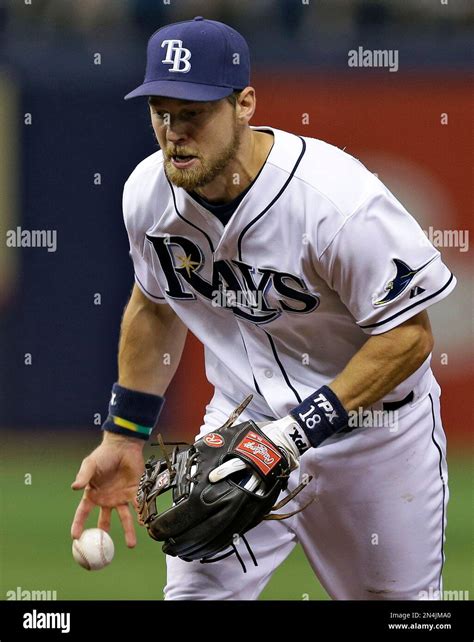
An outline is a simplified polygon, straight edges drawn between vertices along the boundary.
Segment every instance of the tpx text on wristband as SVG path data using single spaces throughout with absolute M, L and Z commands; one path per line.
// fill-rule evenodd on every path
M 308 397 L 300 404 L 290 411 L 290 416 L 297 422 L 304 432 L 311 446 L 316 447 L 320 445 L 323 441 L 343 428 L 347 425 L 349 418 L 348 414 L 335 393 L 327 386 L 323 386 L 314 393 Z
M 155 426 L 165 401 L 162 396 L 132 390 L 114 383 L 109 406 L 109 414 L 102 426 L 102 430 L 146 440 L 148 440 Z

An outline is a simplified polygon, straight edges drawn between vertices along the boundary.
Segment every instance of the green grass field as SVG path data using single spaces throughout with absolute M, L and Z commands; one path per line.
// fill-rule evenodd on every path
M 0 599 L 6 599 L 7 591 L 18 589 L 57 591 L 57 599 L 130 599 L 162 599 L 162 589 L 165 579 L 165 564 L 160 545 L 152 541 L 143 529 L 138 529 L 138 546 L 132 550 L 125 547 L 117 515 L 111 531 L 116 547 L 115 561 L 101 572 L 89 573 L 77 566 L 71 555 L 70 523 L 81 494 L 69 490 L 81 460 L 97 442 L 97 433 L 91 430 L 86 439 L 80 439 L 74 432 L 58 439 L 58 433 L 48 435 L 23 431 L 3 434 L 1 459 L 0 550 Z M 473 529 L 473 478 L 469 457 L 451 454 L 449 459 L 451 500 L 449 504 L 444 583 L 445 590 L 469 591 L 469 595 L 474 596 L 472 541 Z M 324 600 L 329 598 L 317 582 L 299 546 L 277 571 L 262 595 L 262 599 Z M 25 475 L 31 475 L 31 484 L 25 484 Z M 88 527 L 97 525 L 91 518 Z

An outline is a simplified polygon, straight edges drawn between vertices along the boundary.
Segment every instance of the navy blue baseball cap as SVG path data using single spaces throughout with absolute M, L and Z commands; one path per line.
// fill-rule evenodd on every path
M 221 99 L 231 94 L 234 90 L 243 89 L 250 84 L 250 55 L 246 40 L 236 30 L 221 22 L 205 19 L 199 16 L 191 20 L 171 24 L 157 30 L 148 40 L 146 72 L 143 84 L 125 96 L 126 99 L 142 96 L 158 96 L 195 101 L 212 101 Z

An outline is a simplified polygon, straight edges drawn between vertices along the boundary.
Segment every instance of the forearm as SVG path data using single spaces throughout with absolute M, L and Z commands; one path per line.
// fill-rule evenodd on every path
M 118 384 L 130 389 L 162 396 L 165 392 L 175 373 L 183 351 L 187 330 L 181 321 L 167 305 L 159 305 L 151 303 L 135 286 L 123 317 L 121 328 L 118 363 L 119 371 Z
M 418 369 L 432 350 L 433 342 L 428 318 L 426 313 L 421 313 L 398 327 L 384 334 L 372 336 L 354 356 L 336 379 L 329 386 L 339 399 L 347 411 L 367 407 L 381 399 L 414 372 Z
M 419 368 L 433 348 L 433 339 L 427 313 L 423 312 L 384 334 L 372 336 L 353 357 L 341 373 L 329 384 L 321 387 L 290 411 L 288 415 L 273 423 L 269 432 L 275 443 L 282 444 L 296 459 L 310 447 L 317 447 L 329 437 L 347 426 L 350 412 L 362 408 L 366 408 L 382 398 Z

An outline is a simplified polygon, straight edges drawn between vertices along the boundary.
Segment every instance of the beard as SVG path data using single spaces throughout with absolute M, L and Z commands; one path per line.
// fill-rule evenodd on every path
M 235 122 L 233 126 L 232 138 L 228 145 L 218 153 L 215 157 L 208 159 L 204 159 L 201 155 L 192 154 L 192 151 L 184 147 L 174 147 L 169 146 L 163 150 L 164 156 L 164 166 L 165 172 L 169 180 L 176 186 L 184 189 L 187 191 L 193 191 L 206 185 L 213 181 L 217 176 L 223 172 L 230 162 L 236 155 L 241 143 L 241 129 Z M 176 168 L 172 163 L 170 159 L 173 154 L 185 155 L 195 155 L 199 162 L 196 167 L 185 169 Z

